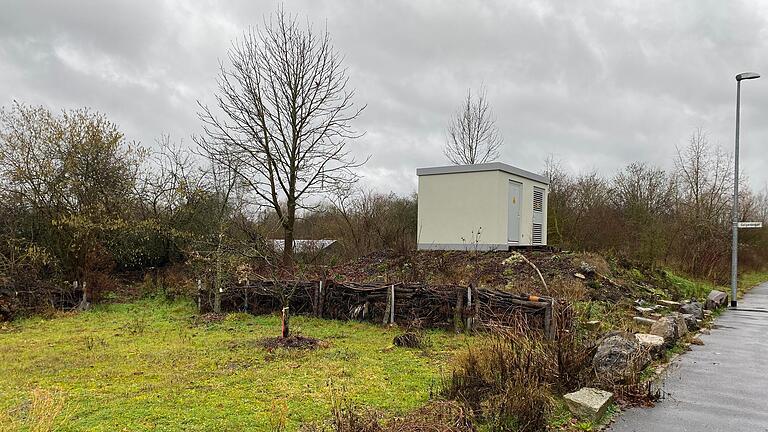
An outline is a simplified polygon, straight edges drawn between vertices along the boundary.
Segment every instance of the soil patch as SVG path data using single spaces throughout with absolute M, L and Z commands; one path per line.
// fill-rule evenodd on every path
M 270 351 L 279 348 L 313 350 L 327 345 L 328 344 L 319 339 L 300 335 L 294 335 L 285 338 L 283 337 L 275 337 L 265 338 L 258 341 L 258 345 Z
M 206 313 L 200 315 L 193 318 L 193 325 L 204 325 L 208 324 L 217 323 L 223 321 L 227 314 L 217 313 Z

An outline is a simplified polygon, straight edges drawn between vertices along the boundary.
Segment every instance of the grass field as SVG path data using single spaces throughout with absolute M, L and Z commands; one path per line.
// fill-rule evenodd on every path
M 466 343 L 466 337 L 436 330 L 429 333 L 433 346 L 426 350 L 393 347 L 391 339 L 401 331 L 369 324 L 293 317 L 293 331 L 327 341 L 329 346 L 312 351 L 279 349 L 269 352 L 257 344 L 261 338 L 279 335 L 280 321 L 276 316 L 255 317 L 244 314 L 232 314 L 216 323 L 196 324 L 192 303 L 145 300 L 134 303 L 99 306 L 86 313 L 62 315 L 50 319 L 34 318 L 3 325 L 0 336 L 0 430 L 31 430 L 50 421 L 60 430 L 119 431 L 123 430 L 206 431 L 273 430 L 272 424 L 285 422 L 288 430 L 294 430 L 303 422 L 322 419 L 330 415 L 331 393 L 342 393 L 354 403 L 400 415 L 426 402 L 432 385 L 440 379 L 442 367 L 452 354 Z
M 730 286 L 722 285 L 715 285 L 710 282 L 696 280 L 681 276 L 669 271 L 667 273 L 671 281 L 679 287 L 685 298 L 689 298 L 696 297 L 701 299 L 705 299 L 711 290 L 720 290 L 730 294 Z M 739 299 L 752 288 L 765 282 L 768 281 L 768 272 L 764 271 L 752 271 L 740 274 L 739 279 L 737 295 Z

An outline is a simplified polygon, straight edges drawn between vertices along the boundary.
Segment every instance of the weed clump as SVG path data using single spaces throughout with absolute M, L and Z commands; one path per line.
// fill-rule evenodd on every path
M 554 339 L 547 339 L 539 332 L 522 324 L 519 329 L 497 330 L 474 346 L 468 347 L 466 351 L 456 357 L 451 374 L 443 380 L 439 393 L 444 397 L 464 404 L 478 422 L 488 425 L 494 431 L 537 431 L 546 429 L 548 416 L 555 406 L 555 395 L 574 390 L 591 379 L 590 359 L 594 351 L 593 344 L 579 339 L 573 328 L 560 328 Z M 571 322 L 562 318 L 559 322 Z
M 394 337 L 393 342 L 394 345 L 399 347 L 424 349 L 430 347 L 431 342 L 427 334 L 421 331 L 408 331 L 400 335 Z
M 358 407 L 346 397 L 333 392 L 331 414 L 330 419 L 324 423 L 314 423 L 302 425 L 301 432 L 425 432 L 429 431 L 452 432 L 473 432 L 477 431 L 469 414 L 462 404 L 452 401 L 433 401 L 414 411 L 409 413 L 403 417 L 393 418 L 388 418 L 378 411 Z

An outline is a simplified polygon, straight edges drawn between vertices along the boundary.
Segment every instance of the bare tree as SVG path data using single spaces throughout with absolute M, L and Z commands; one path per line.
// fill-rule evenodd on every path
M 730 223 L 730 191 L 733 186 L 732 156 L 726 153 L 718 146 L 712 146 L 709 142 L 707 134 L 702 128 L 697 128 L 690 136 L 688 146 L 682 149 L 678 148 L 675 163 L 681 189 L 683 203 L 690 211 L 697 223 L 703 221 L 726 226 Z
M 498 159 L 503 140 L 497 127 L 487 100 L 486 88 L 481 87 L 477 96 L 473 97 L 471 90 L 468 90 L 467 96 L 460 108 L 452 119 L 447 129 L 447 141 L 444 151 L 445 156 L 453 163 L 458 165 L 484 163 Z
M 204 134 L 196 140 L 215 159 L 224 164 L 228 164 L 256 195 L 274 209 L 284 231 L 283 261 L 286 265 L 292 263 L 294 234 L 297 209 L 306 207 L 311 196 L 350 187 L 358 178 L 353 169 L 363 164 L 355 161 L 347 149 L 348 140 L 360 137 L 350 126 L 365 107 L 355 107 L 352 100 L 355 92 L 347 89 L 348 79 L 341 57 L 333 47 L 327 29 L 318 33 L 308 24 L 304 25 L 280 9 L 259 29 L 246 31 L 240 39 L 234 42 L 228 53 L 229 65 L 221 64 L 216 99 L 220 116 L 199 102 Z

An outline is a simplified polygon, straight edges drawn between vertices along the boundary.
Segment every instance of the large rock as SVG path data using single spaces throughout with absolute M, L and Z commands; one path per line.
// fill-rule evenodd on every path
M 680 307 L 680 311 L 684 314 L 688 314 L 693 315 L 695 319 L 704 319 L 704 308 L 701 303 L 696 301 L 691 301 L 693 302 L 685 304 Z
M 642 333 L 638 333 L 634 335 L 636 339 L 641 346 L 653 355 L 659 354 L 663 349 L 665 342 L 664 338 L 659 336 L 650 334 Z
M 682 315 L 685 321 L 686 326 L 688 330 L 693 331 L 694 331 L 699 329 L 699 325 L 698 321 L 694 315 L 692 314 L 684 313 Z
M 709 294 L 705 305 L 706 309 L 710 309 L 710 310 L 719 308 L 725 305 L 728 299 L 727 294 L 721 291 L 716 290 L 712 290 Z
M 648 318 L 638 316 L 634 316 L 633 319 L 635 323 L 648 326 L 652 326 L 656 321 L 656 320 Z
M 613 401 L 613 394 L 609 392 L 593 388 L 585 387 L 575 392 L 564 395 L 564 400 L 569 409 L 574 415 L 583 420 L 594 421 L 600 419 L 604 414 Z
M 674 317 L 676 325 L 677 338 L 681 338 L 688 334 L 689 330 L 686 320 L 683 314 L 675 312 L 669 315 Z
M 665 342 L 666 347 L 674 344 L 678 337 L 676 328 L 677 326 L 674 318 L 669 316 L 663 317 L 657 321 L 652 325 L 649 333 L 653 335 L 661 337 Z
M 592 364 L 598 376 L 602 381 L 614 383 L 622 381 L 627 378 L 633 376 L 647 366 L 651 359 L 649 352 L 641 346 L 634 335 L 621 332 L 612 332 L 602 339 L 593 358 Z
M 582 261 L 580 264 L 579 269 L 582 274 L 589 276 L 593 276 L 596 272 L 596 271 L 595 267 L 587 263 Z
M 660 319 L 653 325 L 652 325 L 649 333 L 663 338 L 667 347 L 671 347 L 679 339 L 688 333 L 688 329 L 684 317 L 678 313 L 674 313 Z

